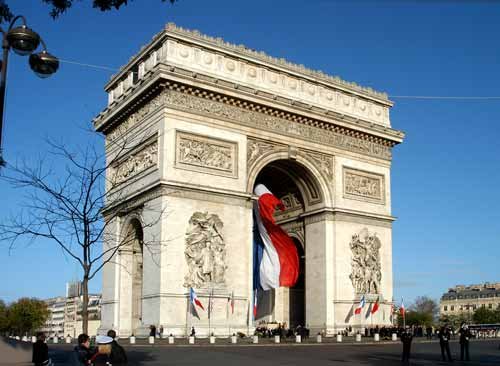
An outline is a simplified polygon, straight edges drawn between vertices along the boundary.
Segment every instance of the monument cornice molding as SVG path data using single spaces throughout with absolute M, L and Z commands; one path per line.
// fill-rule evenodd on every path
M 94 118 L 94 125 L 96 130 L 105 132 L 124 119 L 135 110 L 154 97 L 163 86 L 172 84 L 185 85 L 189 89 L 199 89 L 218 95 L 260 105 L 265 105 L 269 108 L 278 110 L 291 115 L 301 116 L 304 120 L 309 119 L 346 128 L 364 134 L 391 141 L 393 146 L 402 142 L 405 135 L 402 131 L 396 130 L 389 127 L 324 108 L 320 108 L 292 99 L 263 92 L 253 88 L 236 83 L 226 82 L 210 76 L 198 75 L 190 71 L 175 67 L 159 64 L 155 69 L 150 71 L 150 77 L 147 82 L 139 83 L 134 92 L 124 95 Z
M 151 41 L 147 45 L 143 46 L 137 54 L 131 57 L 126 65 L 120 68 L 119 72 L 111 77 L 110 81 L 105 86 L 106 92 L 118 83 L 142 60 L 147 59 L 151 53 L 162 49 L 165 42 L 169 39 L 182 42 L 188 46 L 194 46 L 198 48 L 206 49 L 222 55 L 229 55 L 253 64 L 281 71 L 302 78 L 353 94 L 377 101 L 379 103 L 391 106 L 393 102 L 389 101 L 387 93 L 374 90 L 373 88 L 361 86 L 353 82 L 348 82 L 337 76 L 331 76 L 321 71 L 313 70 L 302 65 L 290 62 L 283 58 L 278 58 L 270 56 L 262 51 L 257 51 L 240 44 L 241 45 L 232 44 L 219 37 L 213 37 L 203 34 L 197 30 L 190 30 L 177 26 L 173 23 L 168 23 L 163 30 L 153 36 Z
M 361 223 L 359 224 L 387 227 L 392 227 L 392 222 L 396 220 L 395 217 L 387 215 L 380 215 L 368 212 L 359 211 L 336 208 L 329 208 L 325 207 L 316 210 L 305 212 L 299 216 L 303 219 L 305 224 L 307 225 L 318 222 L 325 221 L 339 221 Z

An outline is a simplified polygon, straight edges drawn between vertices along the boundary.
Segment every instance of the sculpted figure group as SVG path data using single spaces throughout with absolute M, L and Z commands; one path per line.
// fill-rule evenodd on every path
M 215 214 L 210 214 L 207 212 L 195 212 L 191 217 L 189 221 L 190 226 L 186 234 L 186 243 L 185 256 L 188 266 L 188 272 L 185 278 L 184 287 L 194 287 L 199 288 L 209 284 L 223 284 L 226 267 L 225 260 L 226 251 L 225 244 L 221 232 L 223 224 L 219 217 Z
M 380 292 L 381 271 L 379 250 L 381 247 L 380 239 L 374 234 L 370 234 L 367 229 L 363 229 L 359 234 L 354 234 L 351 239 L 350 246 L 352 253 L 352 259 L 351 263 L 352 267 L 350 278 L 357 294 L 376 294 Z

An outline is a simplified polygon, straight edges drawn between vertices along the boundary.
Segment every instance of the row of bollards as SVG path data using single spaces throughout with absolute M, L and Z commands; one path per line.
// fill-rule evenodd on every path
M 237 336 L 233 334 L 230 338 L 230 342 L 233 344 L 237 344 Z M 175 344 L 175 339 L 173 335 L 170 335 L 167 339 L 169 344 Z M 216 344 L 216 337 L 213 335 L 209 337 L 209 344 Z M 252 344 L 259 344 L 259 338 L 256 334 L 252 338 Z M 337 334 L 336 339 L 337 343 L 343 342 L 343 338 L 342 334 Z M 299 335 L 295 335 L 295 343 L 302 343 L 302 337 Z M 188 344 L 195 344 L 195 337 L 191 335 L 188 339 Z M 281 341 L 281 337 L 277 334 L 274 338 L 274 343 L 279 344 Z M 362 334 L 356 334 L 355 339 L 356 342 L 361 342 L 362 338 Z M 155 344 L 155 337 L 150 336 L 148 340 L 148 344 Z M 322 335 L 318 334 L 316 337 L 316 343 L 322 343 Z M 136 337 L 134 336 L 129 337 L 130 344 L 136 344 Z M 380 335 L 375 333 L 374 338 L 375 343 L 380 341 Z M 397 341 L 397 334 L 393 332 L 392 337 L 392 341 Z

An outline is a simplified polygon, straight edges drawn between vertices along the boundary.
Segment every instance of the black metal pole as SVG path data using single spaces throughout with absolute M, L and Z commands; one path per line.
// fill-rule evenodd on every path
M 3 55 L 1 69 L 0 92 L 0 168 L 6 164 L 5 160 L 3 159 L 2 140 L 3 123 L 4 113 L 4 106 L 5 98 L 6 82 L 8 61 L 9 45 L 6 38 L 6 33 L 4 33 L 2 38 L 2 43 Z

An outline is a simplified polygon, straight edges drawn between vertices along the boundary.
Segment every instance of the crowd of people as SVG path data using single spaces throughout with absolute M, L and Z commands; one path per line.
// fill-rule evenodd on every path
M 79 365 L 90 366 L 121 365 L 127 365 L 127 359 L 126 353 L 122 346 L 115 340 L 117 333 L 113 330 L 109 330 L 106 336 L 100 334 L 96 338 L 97 347 L 92 347 L 90 337 L 86 334 L 80 334 L 78 337 L 78 345 L 74 348 L 72 364 L 75 366 Z M 37 340 L 33 345 L 33 354 L 32 361 L 35 366 L 48 366 L 52 364 L 48 354 L 48 347 L 45 341 L 45 335 L 42 333 L 37 333 Z
M 255 330 L 254 334 L 264 338 L 270 338 L 276 336 L 280 336 L 281 340 L 282 339 L 292 338 L 298 335 L 304 340 L 309 339 L 310 330 L 302 325 L 299 325 L 294 328 L 288 327 L 286 323 L 277 323 L 277 326 L 270 326 L 270 324 L 263 322 L 258 325 Z

